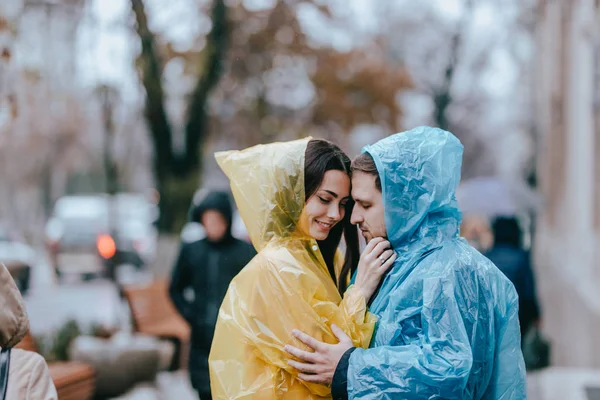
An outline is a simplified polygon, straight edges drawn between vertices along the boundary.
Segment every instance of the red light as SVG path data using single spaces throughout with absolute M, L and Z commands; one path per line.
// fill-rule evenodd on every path
M 54 240 L 50 240 L 52 241 L 49 241 L 49 246 L 50 252 L 54 254 L 55 253 L 59 250 L 60 245 L 59 241 Z
M 113 239 L 109 234 L 103 234 L 98 236 L 97 242 L 97 246 L 100 256 L 105 259 L 110 259 L 115 255 L 116 251 L 116 247 L 115 243 Z

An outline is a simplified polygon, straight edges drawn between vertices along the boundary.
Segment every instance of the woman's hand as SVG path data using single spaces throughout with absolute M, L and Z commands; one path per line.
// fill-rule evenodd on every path
M 397 256 L 391 248 L 390 242 L 382 238 L 373 238 L 367 245 L 360 258 L 357 270 L 357 273 L 354 285 L 362 292 L 368 304 L 371 297 L 377 288 L 383 276 L 393 264 Z

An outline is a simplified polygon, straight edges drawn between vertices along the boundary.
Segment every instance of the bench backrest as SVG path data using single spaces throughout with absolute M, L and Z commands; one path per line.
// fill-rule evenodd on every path
M 144 332 L 145 328 L 154 324 L 178 318 L 179 316 L 170 299 L 168 293 L 168 282 L 163 280 L 157 280 L 143 286 L 129 286 L 124 288 L 123 291 L 131 310 L 134 327 L 137 331 Z

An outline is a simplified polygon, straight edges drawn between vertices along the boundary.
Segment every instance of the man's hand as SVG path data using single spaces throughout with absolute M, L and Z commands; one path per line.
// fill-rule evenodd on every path
M 331 385 L 336 368 L 340 360 L 346 351 L 353 347 L 352 340 L 339 328 L 334 323 L 331 327 L 334 334 L 340 342 L 334 345 L 321 342 L 304 333 L 297 330 L 292 331 L 293 336 L 312 349 L 314 352 L 307 352 L 290 345 L 285 346 L 285 351 L 303 361 L 303 363 L 292 360 L 288 361 L 289 365 L 300 371 L 298 377 L 307 382 Z

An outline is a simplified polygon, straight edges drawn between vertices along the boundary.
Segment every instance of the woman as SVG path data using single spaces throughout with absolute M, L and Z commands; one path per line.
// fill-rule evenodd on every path
M 21 295 L 12 277 L 4 265 L 0 264 L 0 316 L 0 400 L 21 400 L 25 399 L 46 400 L 54 400 L 58 398 L 54 384 L 49 374 L 47 365 L 42 356 L 36 353 L 20 349 L 12 349 L 26 334 L 30 326 Z
M 393 263 L 395 255 L 385 240 L 368 251 L 369 257 L 363 256 L 358 262 L 358 242 L 356 229 L 349 223 L 351 211 L 350 184 L 350 160 L 338 147 L 326 141 L 305 139 L 290 142 L 256 146 L 242 151 L 223 152 L 216 155 L 217 161 L 229 178 L 237 205 L 258 254 L 233 280 L 221 307 L 209 360 L 213 399 L 300 399 L 331 398 L 330 388 L 298 380 L 296 371 L 288 365 L 289 355 L 283 350 L 286 344 L 301 345 L 291 335 L 292 330 L 297 328 L 324 342 L 337 343 L 330 327 L 334 323 L 350 336 L 356 346 L 368 347 L 373 332 L 375 317 L 367 312 L 367 303 L 385 272 Z M 347 250 L 343 264 L 337 248 L 344 232 Z M 357 261 L 358 271 L 354 284 L 341 296 Z

